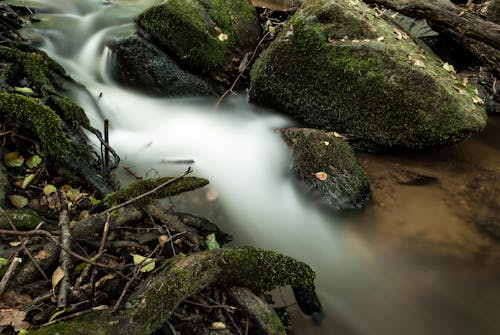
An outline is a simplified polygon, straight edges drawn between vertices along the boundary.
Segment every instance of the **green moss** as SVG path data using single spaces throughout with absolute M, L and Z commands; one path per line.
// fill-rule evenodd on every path
M 249 0 L 168 0 L 160 5 L 152 7 L 137 17 L 136 22 L 147 31 L 162 48 L 173 53 L 187 66 L 194 70 L 209 74 L 219 73 L 225 69 L 235 55 L 235 49 L 249 49 L 255 44 L 258 31 L 257 19 L 255 11 Z M 227 34 L 227 40 L 219 39 L 219 34 Z
M 145 179 L 132 183 L 125 189 L 107 195 L 104 200 L 104 204 L 109 207 L 119 204 L 139 196 L 159 186 L 172 179 L 171 177 L 167 177 L 163 178 L 159 178 Z M 199 188 L 206 185 L 210 182 L 206 179 L 195 177 L 184 177 L 161 189 L 157 192 L 137 201 L 134 204 L 142 206 L 155 199 L 162 199 Z
M 86 129 L 91 129 L 90 121 L 89 120 L 83 109 L 70 99 L 68 97 L 56 95 L 50 95 L 45 99 L 45 104 L 54 110 L 62 119 L 70 124 L 73 128 L 82 127 Z
M 39 139 L 45 151 L 54 157 L 58 158 L 67 153 L 70 147 L 70 143 L 62 129 L 61 120 L 59 116 L 51 109 L 43 105 L 36 99 L 16 94 L 4 93 L 0 93 L 0 109 L 8 122 L 24 127 L 34 132 Z
M 342 132 L 358 147 L 373 150 L 384 148 L 403 148 L 420 149 L 455 143 L 484 128 L 486 117 L 482 107 L 474 105 L 470 95 L 458 95 L 453 88 L 454 78 L 444 70 L 436 57 L 420 48 L 412 40 L 398 40 L 393 27 L 382 19 L 369 15 L 370 9 L 358 1 L 310 0 L 295 14 L 277 40 L 259 57 L 251 73 L 250 100 L 285 111 L 308 126 Z M 356 32 L 354 36 L 340 37 L 338 25 Z M 425 67 L 415 65 L 416 60 L 423 63 Z M 358 29 L 352 27 L 359 24 Z
M 17 229 L 22 231 L 35 229 L 38 224 L 43 220 L 35 211 L 28 209 L 6 209 L 5 212 Z M 0 215 L 0 229 L 12 229 L 11 225 L 7 220 L 4 215 Z

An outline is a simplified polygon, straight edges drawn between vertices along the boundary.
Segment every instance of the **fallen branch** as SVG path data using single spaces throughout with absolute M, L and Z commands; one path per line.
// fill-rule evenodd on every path
M 97 313 L 92 313 L 84 318 L 55 324 L 41 329 L 27 332 L 31 335 L 38 335 L 50 333 L 58 333 L 62 335 L 70 335 L 87 334 L 89 329 L 102 335 L 116 335 L 125 333 L 139 335 L 147 335 L 151 334 L 169 319 L 175 309 L 182 301 L 209 286 L 214 285 L 223 287 L 236 286 L 247 287 L 258 293 L 268 291 L 277 286 L 289 285 L 300 288 L 302 296 L 298 296 L 298 304 L 306 314 L 322 314 L 321 306 L 314 290 L 314 273 L 309 266 L 290 257 L 270 251 L 254 248 L 241 248 L 237 249 L 219 249 L 197 253 L 187 256 L 178 256 L 170 267 L 166 268 L 157 274 L 148 282 L 141 285 L 138 290 L 128 299 L 135 302 L 134 308 L 124 310 L 116 315 L 108 311 Z
M 0 297 L 3 293 L 3 292 L 7 286 L 15 271 L 17 267 L 22 261 L 22 259 L 18 257 L 14 257 L 11 262 L 7 271 L 2 278 L 0 282 Z
M 66 248 L 60 251 L 60 258 L 61 268 L 63 271 L 64 275 L 60 282 L 59 287 L 57 302 L 57 307 L 61 309 L 66 307 L 68 298 L 68 294 L 70 287 L 70 272 L 71 260 L 68 252 L 65 251 L 65 249 L 71 250 L 71 236 L 69 226 L 69 220 L 67 204 L 66 200 L 61 191 L 59 195 L 61 200 L 62 205 L 62 209 L 59 215 L 59 226 L 61 231 L 60 238 L 60 242 L 62 247 Z

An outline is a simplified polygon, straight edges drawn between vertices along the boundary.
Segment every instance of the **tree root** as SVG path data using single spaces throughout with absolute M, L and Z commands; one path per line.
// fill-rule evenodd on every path
M 149 281 L 141 286 L 129 299 L 133 307 L 114 315 L 109 310 L 101 312 L 94 312 L 77 319 L 59 323 L 27 332 L 32 335 L 53 334 L 58 333 L 62 335 L 69 334 L 73 335 L 84 334 L 122 334 L 126 333 L 140 335 L 151 334 L 170 318 L 174 310 L 183 300 L 209 286 L 214 285 L 223 287 L 236 286 L 246 287 L 258 293 L 267 291 L 277 286 L 290 285 L 298 290 L 301 294 L 297 298 L 298 304 L 306 314 L 322 314 L 321 306 L 315 292 L 314 281 L 315 273 L 309 266 L 290 257 L 270 251 L 254 248 L 240 248 L 236 249 L 219 249 L 197 253 L 187 256 L 179 256 L 175 259 L 174 263 L 157 274 Z

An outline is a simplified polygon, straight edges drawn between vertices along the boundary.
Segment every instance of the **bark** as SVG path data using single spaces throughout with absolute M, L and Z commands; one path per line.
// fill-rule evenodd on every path
M 471 13 L 465 12 L 447 0 L 436 0 L 432 1 L 424 0 L 364 0 L 364 2 L 374 4 L 381 5 L 399 12 L 410 17 L 427 19 L 431 24 L 433 28 L 442 33 L 449 36 L 457 43 L 473 53 L 478 59 L 491 66 L 499 73 L 498 69 L 500 60 L 499 54 L 500 46 L 500 25 L 482 19 Z
M 99 334 L 115 335 L 122 334 L 148 335 L 160 328 L 162 324 L 168 320 L 177 306 L 185 299 L 212 285 L 223 287 L 238 286 L 247 287 L 256 292 L 268 291 L 277 286 L 292 285 L 293 289 L 298 288 L 306 299 L 316 301 L 317 308 L 305 310 L 306 314 L 315 313 L 321 313 L 321 306 L 315 292 L 314 281 L 315 273 L 309 266 L 290 257 L 270 251 L 254 248 L 240 248 L 238 249 L 219 249 L 197 253 L 187 256 L 178 256 L 169 268 L 164 269 L 147 282 L 141 285 L 138 291 L 131 296 L 129 300 L 134 307 L 120 312 L 116 315 L 108 311 L 89 314 L 77 319 L 59 323 L 28 332 L 32 335 L 51 334 L 59 333 L 60 335 Z M 299 306 L 305 305 L 298 300 Z

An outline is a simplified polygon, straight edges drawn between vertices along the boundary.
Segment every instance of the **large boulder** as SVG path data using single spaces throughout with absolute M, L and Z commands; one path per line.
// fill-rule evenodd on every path
M 304 128 L 287 128 L 281 130 L 281 134 L 292 151 L 293 169 L 296 176 L 311 192 L 314 197 L 320 199 L 320 202 L 336 209 L 346 209 L 359 208 L 369 200 L 371 194 L 369 181 L 367 175 L 358 163 L 353 149 L 338 133 Z
M 292 18 L 274 42 L 260 56 L 251 72 L 250 101 L 275 108 L 288 114 L 309 127 L 336 130 L 346 135 L 355 147 L 368 150 L 422 149 L 453 144 L 483 129 L 486 123 L 486 115 L 482 107 L 474 103 L 471 86 L 465 86 L 459 78 L 455 78 L 452 69 L 443 65 L 431 52 L 417 45 L 413 41 L 358 0 L 307 0 Z
M 233 80 L 234 71 L 245 53 L 252 51 L 257 42 L 259 34 L 259 26 L 256 12 L 250 0 L 167 0 L 160 4 L 150 8 L 138 16 L 136 21 L 141 28 L 145 30 L 162 49 L 171 53 L 185 65 L 190 70 L 209 75 L 226 84 Z
M 120 82 L 128 86 L 146 91 L 150 93 L 171 96 L 216 95 L 217 95 L 214 87 L 202 79 L 184 70 L 169 56 L 157 47 L 151 43 L 138 36 L 134 35 L 120 40 L 113 48 L 116 58 L 115 78 Z

